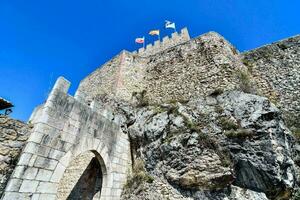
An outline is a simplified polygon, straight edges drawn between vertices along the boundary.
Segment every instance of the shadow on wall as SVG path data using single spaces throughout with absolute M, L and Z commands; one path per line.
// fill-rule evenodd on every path
M 88 200 L 92 200 L 94 196 L 95 195 L 100 192 L 101 192 L 102 182 L 102 176 L 101 167 L 97 159 L 94 157 L 89 164 L 81 176 L 73 189 L 67 199 L 68 200 L 82 200 L 80 199 Z
M 85 200 L 100 199 L 101 195 L 101 191 L 103 183 L 105 173 L 102 169 L 102 164 L 97 154 L 96 154 L 91 151 L 86 152 L 81 154 L 77 156 L 72 160 L 67 168 L 59 185 L 57 199 L 78 200 Z

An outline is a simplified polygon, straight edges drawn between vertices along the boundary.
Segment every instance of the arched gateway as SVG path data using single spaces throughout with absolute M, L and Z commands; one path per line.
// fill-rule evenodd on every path
M 33 123 L 34 127 L 15 169 L 2 197 L 3 200 L 31 199 L 38 200 L 67 199 L 119 199 L 123 185 L 126 179 L 126 173 L 131 163 L 128 137 L 120 130 L 120 126 L 104 117 L 97 108 L 95 101 L 90 106 L 80 101 L 79 95 L 75 98 L 67 94 L 70 83 L 63 78 L 59 78 L 45 103 L 34 111 L 31 123 Z

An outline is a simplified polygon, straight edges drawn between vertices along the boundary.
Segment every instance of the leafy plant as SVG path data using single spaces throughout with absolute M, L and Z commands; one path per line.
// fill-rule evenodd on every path
M 231 119 L 227 117 L 221 117 L 220 120 L 220 124 L 223 129 L 228 130 L 233 130 L 231 129 L 235 130 L 238 129 L 238 125 Z
M 125 189 L 133 189 L 138 187 L 144 184 L 145 183 L 151 183 L 155 180 L 154 179 L 153 177 L 149 175 L 144 166 L 144 163 L 142 159 L 136 159 L 134 165 L 133 164 L 132 174 L 128 175 L 127 180 L 124 186 Z
M 251 83 L 249 74 L 245 71 L 240 70 L 238 73 L 238 75 L 240 82 L 240 88 L 243 92 L 250 93 L 251 89 Z
M 240 128 L 236 130 L 231 130 L 233 129 L 225 131 L 225 135 L 229 138 L 236 138 L 243 139 L 248 138 L 253 136 L 253 131 L 249 129 L 246 129 Z

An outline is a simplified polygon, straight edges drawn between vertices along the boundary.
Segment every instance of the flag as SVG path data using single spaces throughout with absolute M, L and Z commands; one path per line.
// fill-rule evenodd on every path
M 136 38 L 135 41 L 136 43 L 143 44 L 145 41 L 145 37 L 141 37 L 143 38 Z
M 171 22 L 167 20 L 165 20 L 165 28 L 171 28 L 176 29 L 175 24 L 174 22 Z
M 160 31 L 158 30 L 152 30 L 148 33 L 153 36 L 154 35 L 160 35 Z

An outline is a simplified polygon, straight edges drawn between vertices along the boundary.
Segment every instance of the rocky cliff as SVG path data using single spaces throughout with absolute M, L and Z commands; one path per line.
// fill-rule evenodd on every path
M 297 161 L 298 154 L 295 150 L 299 149 L 294 138 L 282 119 L 281 113 L 267 98 L 245 93 L 238 91 L 231 91 L 184 102 L 175 102 L 148 105 L 141 102 L 140 97 L 135 106 L 109 100 L 99 99 L 105 107 L 111 109 L 111 119 L 117 119 L 122 122 L 123 131 L 130 135 L 133 160 L 133 170 L 129 176 L 122 195 L 122 199 L 205 199 L 209 200 L 222 199 L 238 200 L 243 199 L 293 199 L 297 189 L 297 164 L 293 160 Z

